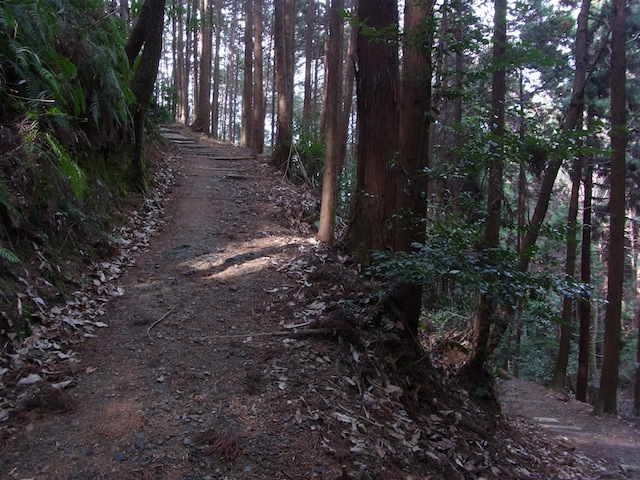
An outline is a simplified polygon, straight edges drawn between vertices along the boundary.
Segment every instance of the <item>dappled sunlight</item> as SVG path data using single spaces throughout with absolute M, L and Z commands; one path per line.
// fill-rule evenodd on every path
M 238 242 L 232 242 L 226 245 L 226 248 L 204 253 L 178 263 L 179 268 L 184 269 L 186 274 L 200 276 L 205 280 L 232 280 L 247 274 L 255 273 L 278 264 L 277 257 L 290 248 L 299 248 L 302 252 L 307 249 L 300 244 L 307 244 L 311 246 L 318 243 L 313 238 L 303 239 L 289 235 L 282 236 L 269 236 L 257 237 Z

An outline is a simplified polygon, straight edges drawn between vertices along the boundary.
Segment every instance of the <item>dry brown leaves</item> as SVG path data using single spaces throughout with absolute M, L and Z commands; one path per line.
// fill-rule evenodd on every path
M 19 279 L 22 289 L 15 292 L 17 316 L 23 316 L 26 311 L 33 312 L 29 335 L 20 342 L 15 334 L 8 334 L 10 343 L 5 344 L 0 356 L 0 422 L 5 422 L 15 410 L 31 410 L 35 408 L 50 412 L 56 411 L 63 412 L 73 408 L 60 390 L 74 385 L 73 378 L 77 371 L 75 345 L 84 339 L 95 336 L 99 329 L 109 327 L 102 319 L 105 313 L 105 305 L 113 298 L 124 294 L 123 288 L 118 285 L 118 280 L 125 269 L 134 265 L 136 253 L 148 247 L 150 237 L 164 222 L 161 218 L 170 190 L 178 170 L 177 156 L 166 155 L 151 179 L 155 188 L 146 197 L 140 209 L 131 211 L 128 217 L 128 224 L 114 230 L 110 235 L 112 250 L 118 252 L 108 260 L 89 264 L 79 283 L 81 287 L 72 293 L 63 302 L 52 305 L 48 305 L 39 291 L 55 291 L 54 287 L 38 273 L 43 271 L 60 272 L 61 267 L 47 259 L 37 244 L 33 244 L 34 252 L 39 261 L 37 269 L 31 272 L 26 269 Z M 12 327 L 11 316 L 2 312 L 8 324 Z M 85 373 L 90 373 L 95 369 L 89 368 Z
M 482 407 L 457 385 L 455 375 L 440 371 L 430 364 L 428 352 L 414 352 L 404 344 L 402 332 L 379 305 L 374 288 L 360 277 L 358 266 L 345 255 L 313 246 L 308 252 L 278 267 L 291 281 L 270 291 L 279 301 L 286 302 L 295 319 L 295 326 L 334 326 L 339 339 L 332 358 L 309 354 L 306 349 L 317 349 L 312 340 L 288 339 L 287 345 L 295 349 L 298 363 L 308 364 L 309 360 L 318 360 L 325 365 L 338 362 L 344 366 L 334 377 L 342 376 L 330 386 L 319 383 L 327 379 L 318 376 L 317 389 L 325 404 L 312 403 L 303 397 L 291 402 L 297 424 L 308 424 L 322 434 L 321 446 L 330 455 L 341 457 L 347 455 L 359 466 L 358 479 L 385 474 L 385 478 L 516 479 L 551 478 L 565 479 L 596 478 L 605 471 L 602 465 L 576 452 L 567 452 L 530 431 L 522 436 L 523 425 L 512 427 L 493 412 Z

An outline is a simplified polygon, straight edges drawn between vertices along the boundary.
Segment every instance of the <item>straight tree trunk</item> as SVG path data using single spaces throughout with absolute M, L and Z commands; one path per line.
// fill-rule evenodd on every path
M 307 0 L 306 23 L 307 27 L 305 38 L 305 60 L 304 83 L 304 94 L 303 107 L 302 124 L 305 131 L 310 132 L 312 119 L 312 97 L 313 89 L 311 72 L 312 68 L 314 48 L 313 41 L 313 36 L 315 29 L 310 27 L 316 24 L 315 18 L 315 4 L 314 0 Z
M 611 132 L 610 215 L 609 255 L 607 276 L 608 282 L 602 369 L 599 390 L 593 412 L 597 415 L 605 413 L 616 414 L 621 323 L 621 312 L 624 277 L 625 241 L 625 199 L 626 147 L 627 143 L 626 122 L 626 27 L 627 8 L 626 0 L 612 0 L 613 14 L 611 48 Z
M 523 242 L 525 227 L 525 220 L 527 209 L 527 182 L 525 164 L 524 159 L 520 159 L 518 177 L 517 216 L 518 227 L 517 232 L 517 244 L 516 248 L 519 255 L 522 255 Z M 516 328 L 513 375 L 518 379 L 520 372 L 520 362 L 521 346 L 523 327 L 523 318 L 522 311 L 523 301 L 519 299 L 516 311 Z M 524 88 L 524 74 L 521 68 L 519 74 L 519 112 L 520 116 L 519 135 L 521 140 L 524 141 L 526 133 L 525 101 Z
M 224 20 L 222 10 L 222 6 L 223 0 L 217 0 L 215 22 L 215 49 L 213 71 L 213 90 L 211 112 L 211 130 L 212 138 L 217 139 L 219 138 L 220 124 L 220 87 L 221 83 L 220 72 L 220 64 L 221 34 L 222 27 Z
M 184 61 L 185 65 L 183 86 L 184 92 L 183 92 L 186 104 L 185 107 L 185 124 L 189 125 L 192 119 L 191 117 L 193 111 L 190 107 L 190 97 L 189 95 L 191 83 L 191 76 L 194 70 L 195 66 L 191 61 L 191 57 L 195 55 L 194 51 L 195 33 L 192 26 L 194 13 L 191 0 L 186 0 L 187 5 L 186 9 L 185 28 L 185 50 L 186 52 Z
M 372 251 L 393 246 L 393 232 L 390 224 L 395 203 L 395 182 L 390 169 L 398 148 L 399 118 L 397 101 L 399 90 L 399 63 L 397 47 L 390 42 L 380 42 L 360 30 L 357 41 L 358 67 L 356 78 L 358 131 L 356 189 L 346 239 L 356 256 L 362 261 L 368 262 Z M 377 0 L 359 0 L 357 17 L 371 29 L 384 29 L 398 24 L 398 9 L 395 1 Z
M 290 172 L 289 165 L 290 152 L 292 147 L 293 133 L 293 97 L 294 75 L 294 37 L 295 7 L 294 0 L 275 0 L 275 23 L 274 27 L 275 53 L 276 66 L 275 71 L 278 95 L 277 108 L 277 128 L 275 146 L 272 160 L 272 164 L 284 172 Z
M 587 395 L 589 379 L 589 369 L 591 345 L 591 303 L 587 300 L 579 302 L 578 309 L 580 321 L 578 363 L 578 372 L 576 386 L 576 400 L 587 402 Z M 582 231 L 581 258 L 581 282 L 587 284 L 591 284 L 591 260 L 592 202 L 593 180 L 592 165 L 587 165 L 584 177 L 584 189 Z
M 193 62 L 191 66 L 191 72 L 193 80 L 193 106 L 194 124 L 195 122 L 195 118 L 199 109 L 199 102 L 200 98 L 199 93 L 199 79 L 200 57 L 200 46 L 199 44 L 201 36 L 201 31 L 199 32 L 196 26 L 191 26 L 191 50 L 193 58 Z M 191 22 L 192 24 L 199 19 L 198 10 L 199 12 L 198 2 L 201 0 L 193 0 L 191 4 Z
M 181 64 L 183 60 L 182 56 L 179 52 L 179 43 L 180 41 L 178 32 L 179 28 L 178 24 L 182 22 L 179 13 L 179 6 L 176 6 L 173 10 L 173 15 L 171 19 L 172 33 L 172 51 L 173 77 L 174 101 L 172 111 L 172 118 L 177 121 L 179 121 L 179 105 L 180 101 L 179 97 L 181 89 L 181 72 L 182 68 Z
M 228 50 L 226 72 L 226 82 L 227 110 L 225 113 L 225 140 L 233 143 L 235 135 L 235 98 L 237 90 L 237 59 L 236 30 L 235 26 L 238 18 L 238 10 L 239 6 L 237 2 L 233 2 L 229 24 L 231 25 L 228 42 Z
M 262 39 L 263 7 L 263 0 L 254 0 L 253 16 L 254 44 L 253 43 L 254 50 L 253 54 L 254 58 L 254 73 L 253 96 L 253 139 L 252 144 L 258 154 L 263 153 L 264 149 L 265 102 L 264 97 L 264 87 Z
M 229 118 L 229 132 L 228 141 L 232 143 L 236 142 L 236 120 L 238 116 L 237 107 L 239 80 L 239 73 L 240 69 L 236 67 L 231 69 L 232 73 L 229 86 L 230 90 L 230 95 L 229 110 L 228 114 Z M 236 50 L 231 60 L 235 66 L 240 64 L 240 53 Z
M 244 0 L 245 14 L 244 51 L 244 69 L 243 84 L 242 107 L 242 115 L 241 146 L 251 148 L 253 148 L 252 140 L 253 126 L 253 88 L 254 84 L 253 73 L 253 52 L 254 48 L 253 41 L 253 0 Z
M 410 33 L 403 46 L 403 64 L 401 84 L 401 105 L 399 127 L 399 150 L 398 161 L 401 172 L 396 188 L 396 204 L 395 209 L 399 214 L 395 227 L 394 250 L 410 252 L 413 242 L 425 243 L 425 227 L 423 222 L 427 212 L 426 195 L 426 183 L 422 181 L 424 169 L 428 167 L 429 135 L 432 102 L 431 93 L 431 65 L 430 60 L 433 31 L 424 20 L 433 14 L 434 2 L 429 0 L 425 5 L 412 2 L 405 2 L 405 31 Z M 419 318 L 422 307 L 422 285 L 403 284 L 395 291 L 394 302 L 409 332 L 415 337 L 418 332 Z M 412 37 L 420 41 L 411 41 Z
M 500 143 L 490 149 L 491 161 L 489 172 L 487 206 L 483 247 L 488 252 L 500 246 L 500 237 L 501 207 L 503 197 L 503 172 L 504 164 L 502 140 L 504 136 L 505 120 L 506 72 L 504 65 L 507 43 L 507 0 L 495 0 L 493 52 L 492 96 L 490 124 L 494 143 Z M 484 378 L 484 366 L 489 354 L 488 346 L 491 328 L 494 317 L 494 300 L 489 292 L 480 294 L 474 336 L 474 351 L 465 367 L 470 378 Z
M 145 0 L 141 10 L 141 14 L 134 28 L 130 39 L 125 48 L 130 64 L 133 64 L 142 49 L 141 57 L 131 83 L 131 89 L 136 100 L 133 116 L 133 129 L 134 135 L 133 144 L 132 180 L 135 187 L 142 191 L 146 190 L 146 165 L 144 159 L 144 128 L 147 111 L 149 107 L 157 75 L 159 63 L 162 52 L 165 0 Z
M 197 108 L 196 115 L 192 128 L 196 131 L 209 134 L 211 122 L 210 120 L 212 57 L 212 34 L 213 12 L 211 4 L 211 0 L 200 0 L 200 12 L 202 25 L 201 30 L 199 73 L 199 84 Z
M 342 56 L 343 30 L 340 13 L 343 8 L 343 0 L 332 0 L 328 16 L 328 24 L 329 28 L 327 44 L 331 55 L 327 55 L 326 61 L 325 102 L 324 108 L 327 122 L 326 127 L 326 151 L 323 175 L 321 208 L 320 213 L 320 224 L 317 239 L 331 246 L 334 239 L 337 196 L 337 184 L 338 168 L 340 163 L 339 154 L 339 143 L 340 139 L 339 132 L 340 125 L 342 65 Z
M 342 172 L 346 154 L 346 149 L 353 99 L 353 89 L 355 77 L 356 53 L 358 33 L 357 26 L 351 25 L 350 29 L 345 70 L 342 106 L 340 121 L 338 147 L 338 157 L 339 161 L 338 172 Z
M 574 281 L 576 265 L 577 237 L 577 218 L 579 203 L 579 198 L 580 182 L 582 175 L 582 159 L 580 154 L 574 162 L 573 169 L 571 176 L 572 180 L 572 186 L 567 220 L 566 247 L 565 280 L 569 282 Z M 573 299 L 568 296 L 564 296 L 562 304 L 562 315 L 560 327 L 560 336 L 558 356 L 554 370 L 553 376 L 550 387 L 556 390 L 563 390 L 566 386 L 566 375 L 569 358 L 573 323 Z

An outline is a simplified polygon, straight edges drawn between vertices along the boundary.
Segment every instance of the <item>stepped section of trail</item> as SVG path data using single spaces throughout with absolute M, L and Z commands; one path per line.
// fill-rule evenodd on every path
M 311 247 L 308 241 L 289 228 L 287 219 L 271 201 L 291 189 L 266 162 L 240 149 L 194 136 L 183 130 L 166 129 L 163 134 L 178 146 L 182 165 L 160 232 L 151 238 L 150 247 L 137 255 L 135 264 L 119 280 L 125 294 L 109 303 L 103 320 L 110 326 L 78 346 L 77 386 L 66 391 L 78 406 L 73 412 L 60 415 L 29 412 L 22 414 L 23 428 L 17 430 L 4 449 L 3 478 L 29 479 L 137 479 L 308 478 L 316 464 L 320 472 L 328 469 L 317 456 L 313 431 L 296 427 L 291 418 L 299 407 L 301 385 L 290 385 L 287 378 L 291 362 L 291 346 L 272 333 L 290 323 L 285 300 L 277 294 L 289 280 L 277 269 L 284 261 Z M 268 334 L 251 338 L 252 333 Z

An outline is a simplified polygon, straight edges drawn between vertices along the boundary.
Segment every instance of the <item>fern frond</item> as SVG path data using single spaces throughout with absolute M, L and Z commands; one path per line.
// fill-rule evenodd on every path
M 0 245 L 0 258 L 1 258 L 10 263 L 20 263 L 21 261 L 19 257 L 14 253 L 10 250 Z
M 79 199 L 82 199 L 86 190 L 86 178 L 84 173 L 78 164 L 73 160 L 68 152 L 56 138 L 51 133 L 45 133 L 45 137 L 53 152 L 58 158 L 60 162 L 60 170 L 64 177 L 68 180 L 75 197 Z

